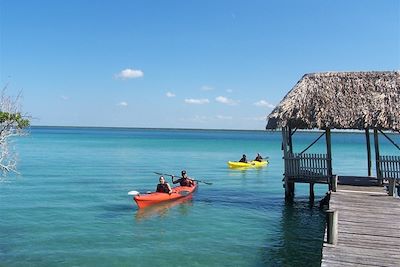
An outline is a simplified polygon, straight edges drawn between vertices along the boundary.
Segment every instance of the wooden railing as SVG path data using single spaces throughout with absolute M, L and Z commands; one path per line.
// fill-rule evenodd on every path
M 285 164 L 285 176 L 290 178 L 305 179 L 327 179 L 326 181 L 327 183 L 329 178 L 328 169 L 328 159 L 327 154 L 306 154 L 294 153 L 290 153 L 284 158 Z
M 390 181 L 389 182 L 389 195 L 394 195 L 396 185 L 398 182 L 400 178 L 400 156 L 380 156 L 378 162 L 379 166 L 378 179 L 384 180 L 383 179 Z
M 380 156 L 379 159 L 380 178 L 387 179 L 391 178 L 395 179 L 399 179 L 400 177 L 400 156 Z

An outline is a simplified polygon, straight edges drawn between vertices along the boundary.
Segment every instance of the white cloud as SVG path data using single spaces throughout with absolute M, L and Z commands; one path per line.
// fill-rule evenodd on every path
M 189 98 L 191 99 L 187 99 L 183 100 L 186 102 L 184 103 L 191 104 L 208 104 L 209 102 L 209 100 L 207 99 L 195 99 Z
M 264 107 L 271 108 L 271 109 L 275 107 L 274 105 L 270 103 L 265 100 L 261 100 L 259 101 L 254 103 L 254 105 L 261 107 Z
M 121 106 L 125 107 L 128 106 L 128 103 L 124 101 L 121 102 L 116 105 Z
M 214 88 L 210 86 L 205 85 L 201 87 L 201 90 L 205 91 L 209 91 L 214 90 Z
M 223 96 L 219 96 L 215 98 L 216 101 L 223 104 L 231 105 L 235 105 L 239 102 L 234 100 L 233 100 Z
M 61 99 L 66 101 L 70 99 L 68 96 L 63 95 L 62 94 Z
M 171 92 L 167 92 L 166 95 L 168 97 L 175 97 L 176 95 L 175 94 Z
M 234 91 L 231 89 L 227 89 L 226 92 L 228 93 L 232 93 Z
M 139 78 L 144 76 L 144 74 L 142 70 L 140 70 L 128 69 L 130 68 L 122 70 L 120 73 L 119 73 L 114 76 L 118 79 L 124 79 L 122 80 L 129 79 Z
M 216 118 L 222 120 L 232 120 L 233 119 L 232 116 L 217 115 Z

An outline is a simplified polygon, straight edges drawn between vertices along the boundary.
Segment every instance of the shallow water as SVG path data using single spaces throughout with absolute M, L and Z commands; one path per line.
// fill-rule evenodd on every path
M 135 129 L 90 128 L 59 128 L 33 127 L 30 136 L 17 139 L 17 148 L 20 155 L 19 168 L 21 176 L 11 176 L 0 184 L 0 266 L 319 266 L 324 227 L 324 215 L 318 208 L 308 203 L 308 186 L 297 186 L 295 203 L 285 204 L 282 183 L 283 168 L 280 132 Z M 139 211 L 127 192 L 133 190 L 144 192 L 155 189 L 159 177 L 152 172 L 179 174 L 182 169 L 187 169 L 189 176 L 214 183 L 210 185 L 201 184 L 191 200 L 180 203 L 170 203 L 153 208 Z M 333 152 L 335 173 L 346 174 L 366 174 L 364 135 L 348 133 L 333 134 Z M 258 169 L 234 170 L 227 167 L 227 160 L 238 160 L 244 152 L 251 158 L 258 152 L 271 158 L 268 167 Z M 300 151 L 317 137 L 318 133 L 305 134 L 300 132 L 295 135 L 295 149 Z M 316 199 L 322 198 L 327 190 L 326 186 L 317 186 Z M 382 151 L 393 153 L 391 146 L 384 139 L 381 144 Z M 323 151 L 324 143 L 319 141 L 310 152 Z

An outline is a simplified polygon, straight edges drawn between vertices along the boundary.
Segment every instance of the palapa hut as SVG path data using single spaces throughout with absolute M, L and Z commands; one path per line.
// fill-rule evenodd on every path
M 385 179 L 389 179 L 391 189 L 390 193 L 393 194 L 395 179 L 400 177 L 400 156 L 383 156 L 379 154 L 378 131 L 387 138 L 400 150 L 399 146 L 392 141 L 383 131 L 400 132 L 400 71 L 386 71 L 384 72 L 333 72 L 306 74 L 283 99 L 268 116 L 267 129 L 282 129 L 284 162 L 285 170 L 284 176 L 286 197 L 294 195 L 294 182 L 301 182 L 310 183 L 310 197 L 313 197 L 313 183 L 327 183 L 334 190 L 337 177 L 332 174 L 331 138 L 330 129 L 353 129 L 365 131 L 368 157 L 368 176 L 371 177 L 371 162 L 369 133 L 370 129 L 374 131 L 376 173 L 377 181 L 381 183 Z M 307 148 L 299 153 L 293 153 L 292 136 L 297 129 L 317 129 L 324 130 L 320 137 Z M 325 135 L 327 149 L 326 154 L 304 154 L 306 150 L 323 136 Z

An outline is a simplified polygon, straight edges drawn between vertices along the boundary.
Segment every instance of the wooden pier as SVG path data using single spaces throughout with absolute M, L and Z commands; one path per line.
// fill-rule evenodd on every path
M 392 196 L 388 196 L 384 186 L 339 185 L 336 192 L 331 192 L 329 207 L 329 211 L 335 211 L 337 218 L 337 222 L 333 222 L 335 233 L 328 234 L 328 226 L 325 236 L 325 241 L 323 249 L 321 266 L 400 266 L 400 222 L 399 218 L 400 210 L 400 199 Z M 335 245 L 327 244 L 329 234 L 332 242 L 332 234 Z
M 380 150 L 379 136 L 384 137 L 400 152 L 400 145 L 395 142 L 400 132 L 400 122 L 397 118 L 400 111 L 399 71 L 388 71 L 384 72 L 373 71 L 369 72 L 331 72 L 306 74 L 294 86 L 268 116 L 267 130 L 281 129 L 284 166 L 283 179 L 286 199 L 290 201 L 295 197 L 295 183 L 308 183 L 310 187 L 310 201 L 314 202 L 314 184 L 327 184 L 331 199 L 327 216 L 326 244 L 323 249 L 322 266 L 400 266 L 400 201 L 395 195 L 399 195 L 400 183 L 400 156 L 392 150 Z M 331 130 L 364 130 L 366 145 L 367 177 L 358 176 L 346 177 L 340 176 L 340 166 L 333 166 Z M 317 128 L 322 133 L 311 144 L 298 152 L 299 146 L 295 146 L 295 133 L 299 130 L 305 131 Z M 326 151 L 323 146 L 313 152 L 308 150 L 320 140 L 325 140 Z M 374 160 L 373 161 L 370 136 L 373 131 Z M 375 165 L 376 175 L 372 177 L 373 165 Z

